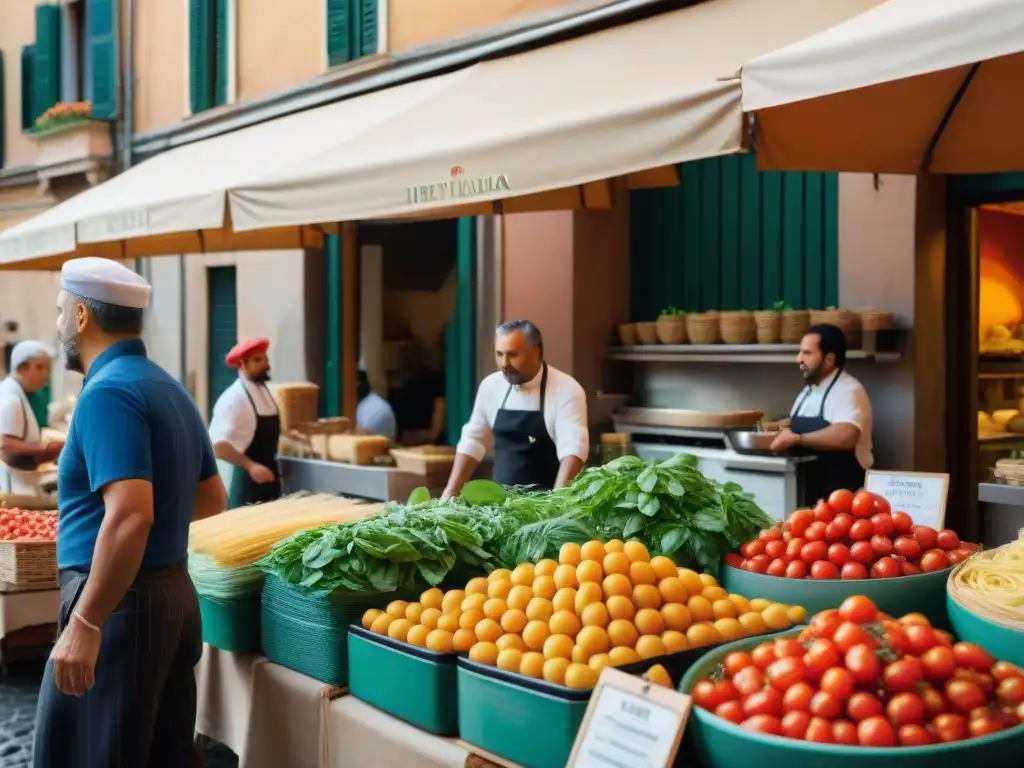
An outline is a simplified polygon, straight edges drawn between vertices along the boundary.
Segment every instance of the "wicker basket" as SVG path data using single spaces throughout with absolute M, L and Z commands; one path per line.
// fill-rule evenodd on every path
M 720 339 L 720 330 L 719 313 L 712 311 L 702 313 L 691 313 L 686 316 L 686 331 L 691 344 L 716 344 Z
M 723 342 L 727 344 L 741 345 L 753 343 L 757 339 L 755 319 L 752 312 L 747 311 L 732 311 L 720 313 L 720 331 Z
M 859 311 L 863 331 L 867 331 L 871 332 L 885 330 L 892 328 L 893 324 L 893 313 L 890 311 L 875 309 L 865 309 Z
M 636 331 L 639 342 L 645 345 L 652 345 L 657 343 L 656 322 L 640 322 L 636 324 Z
M 766 310 L 762 311 L 757 311 L 753 313 L 756 329 L 756 336 L 758 343 L 765 344 L 776 344 L 780 342 L 781 322 L 781 313 L 773 310 Z
M 316 384 L 306 382 L 302 383 L 288 383 L 279 385 L 275 388 L 274 393 L 278 404 L 281 422 L 281 431 L 286 434 L 291 430 L 304 423 L 316 421 L 318 414 L 318 396 L 319 388 Z
M 633 346 L 637 344 L 637 332 L 635 323 L 627 323 L 618 325 L 618 332 L 620 343 L 624 346 Z
M 854 313 L 847 310 L 838 309 L 830 310 L 810 310 L 809 315 L 810 325 L 826 324 L 830 324 L 835 326 L 848 333 L 854 329 Z
M 50 541 L 10 541 L 0 543 L 0 581 L 15 587 L 50 588 L 57 586 L 56 542 Z
M 685 344 L 687 339 L 685 315 L 679 314 L 673 315 L 663 315 L 659 317 L 656 323 L 656 334 L 660 343 L 670 345 Z
M 809 312 L 805 310 L 785 310 L 781 312 L 780 329 L 780 342 L 787 344 L 799 344 L 806 332 L 810 324 Z
M 428 487 L 446 483 L 451 472 L 456 456 L 455 447 L 426 445 L 406 448 L 391 448 L 391 455 L 398 469 L 418 476 L 424 479 Z

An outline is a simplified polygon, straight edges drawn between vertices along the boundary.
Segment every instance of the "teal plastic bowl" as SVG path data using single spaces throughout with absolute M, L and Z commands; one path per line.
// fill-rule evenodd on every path
M 969 611 L 954 597 L 947 593 L 946 600 L 950 622 L 956 637 L 960 640 L 976 643 L 984 648 L 996 659 L 1009 662 L 1024 667 L 1024 632 L 1002 626 Z
M 878 609 L 897 618 L 907 613 L 922 612 L 936 628 L 950 629 L 946 606 L 946 582 L 949 575 L 949 569 L 930 573 L 882 579 L 836 580 L 795 579 L 758 574 L 725 565 L 721 569 L 721 584 L 728 592 L 741 594 L 749 599 L 763 598 L 776 602 L 806 607 L 809 617 L 820 611 L 836 608 L 849 596 L 865 595 L 874 601 Z
M 697 753 L 703 765 L 718 768 L 798 768 L 880 768 L 887 763 L 904 768 L 961 768 L 965 765 L 1019 766 L 1024 745 L 1024 725 L 995 734 L 953 743 L 915 747 L 876 748 L 818 744 L 750 732 L 701 708 L 693 707 L 686 733 L 688 744 Z M 715 649 L 704 656 L 685 674 L 679 686 L 681 692 L 690 694 L 697 682 L 707 678 L 730 652 L 749 651 L 762 642 L 764 638 L 747 638 Z M 794 637 L 799 630 L 783 633 Z

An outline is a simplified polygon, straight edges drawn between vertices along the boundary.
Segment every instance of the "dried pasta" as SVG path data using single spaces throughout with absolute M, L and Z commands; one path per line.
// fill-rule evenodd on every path
M 1024 632 L 1024 529 L 1020 530 L 1017 541 L 971 556 L 955 569 L 949 578 L 948 591 L 964 608 L 996 624 Z

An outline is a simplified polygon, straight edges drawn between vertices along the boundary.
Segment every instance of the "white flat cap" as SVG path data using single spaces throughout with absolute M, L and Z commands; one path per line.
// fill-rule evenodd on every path
M 90 299 L 128 308 L 145 309 L 148 305 L 152 288 L 145 279 L 130 269 L 115 261 L 96 257 L 85 257 L 68 261 L 63 265 L 61 286 L 66 291 L 82 298 Z
M 55 357 L 55 353 L 52 347 L 39 341 L 30 340 L 26 340 L 17 343 L 12 349 L 10 366 L 12 370 L 15 370 L 24 363 L 29 361 L 35 358 L 44 356 L 51 359 Z

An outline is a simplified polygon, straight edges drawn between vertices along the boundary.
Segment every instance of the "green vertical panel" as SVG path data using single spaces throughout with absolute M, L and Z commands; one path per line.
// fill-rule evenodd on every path
M 51 400 L 51 384 L 49 380 L 38 390 L 31 393 L 27 393 L 27 397 L 34 416 L 40 428 L 48 426 L 48 410 Z
M 761 172 L 761 249 L 762 271 L 762 300 L 765 305 L 769 306 L 783 299 L 782 274 L 783 269 L 782 254 L 782 202 L 783 172 Z
M 740 159 L 736 157 L 724 157 L 719 160 L 721 171 L 720 206 L 720 220 L 721 286 L 720 290 L 721 302 L 717 307 L 723 310 L 735 310 L 741 307 L 740 289 L 742 277 L 740 271 L 740 209 L 741 197 L 740 174 Z
M 228 103 L 229 93 L 229 85 L 230 19 L 229 4 L 232 0 L 214 0 L 213 37 L 212 55 L 213 63 L 212 79 L 213 83 L 213 106 L 220 106 Z
M 30 130 L 33 126 L 36 116 L 34 98 L 35 100 L 34 73 L 35 45 L 22 47 L 20 80 L 21 92 L 21 127 L 23 131 Z
M 457 253 L 457 275 L 458 291 L 457 296 L 459 339 L 458 355 L 460 374 L 459 398 L 457 408 L 462 423 L 467 422 L 471 414 L 475 392 L 476 370 L 476 273 L 477 251 L 477 229 L 475 217 L 461 217 L 457 223 L 458 248 Z
M 335 417 L 341 415 L 342 407 L 342 305 L 343 288 L 342 257 L 342 242 L 339 236 L 327 235 L 324 242 L 325 274 L 325 341 L 323 383 L 320 393 L 320 412 L 323 417 Z
M 682 251 L 677 257 L 683 261 L 683 272 L 682 309 L 689 311 L 698 311 L 702 309 L 701 297 L 702 253 L 701 237 L 702 229 L 701 207 L 704 173 L 704 166 L 698 162 L 691 162 L 684 165 L 681 170 L 682 190 Z
M 740 168 L 739 239 L 739 269 L 740 303 L 741 308 L 755 310 L 767 307 L 762 294 L 761 225 L 761 188 L 754 155 L 743 155 L 739 160 Z
M 351 3 L 355 0 L 323 0 L 327 3 L 326 10 L 326 28 L 329 65 L 333 66 L 347 62 L 352 59 L 351 43 Z
M 352 12 L 353 22 L 352 26 L 353 34 L 351 53 L 353 59 L 376 54 L 378 49 L 378 0 L 351 0 L 353 5 Z
M 197 114 L 213 107 L 212 79 L 211 74 L 212 59 L 211 55 L 213 26 L 210 22 L 214 0 L 189 0 L 189 88 L 191 113 Z
M 87 44 L 90 48 L 92 60 L 92 116 L 99 119 L 112 120 L 117 116 L 117 53 L 115 31 L 114 0 L 89 0 L 87 11 L 88 37 Z
M 839 279 L 838 270 L 839 266 L 838 227 L 838 174 L 830 173 L 824 175 L 823 188 L 823 260 L 824 306 L 839 306 Z
M 803 253 L 804 249 L 803 210 L 804 198 L 802 173 L 786 173 L 782 183 L 782 257 L 783 275 L 782 279 L 783 299 L 794 307 L 806 306 L 804 295 L 804 272 Z
M 699 161 L 703 172 L 703 183 L 701 205 L 701 244 L 700 257 L 702 274 L 700 283 L 701 287 L 700 309 L 715 309 L 720 306 L 721 290 L 720 248 L 721 242 L 720 214 L 721 210 L 721 165 L 717 159 Z
M 3 51 L 0 49 L 0 169 L 4 168 L 5 154 L 5 137 L 6 115 L 6 105 L 4 60 Z
M 685 255 L 683 247 L 683 195 L 681 186 L 651 191 L 660 193 L 658 197 L 662 202 L 662 221 L 660 230 L 663 234 L 662 243 L 662 251 L 664 255 L 664 270 L 661 282 L 663 286 L 661 305 L 658 311 L 670 305 L 680 309 L 684 302 L 685 268 Z
M 237 342 L 237 292 L 236 269 L 231 266 L 209 268 L 207 272 L 208 289 L 208 403 L 211 414 L 214 403 L 223 391 L 234 382 L 237 372 L 225 364 L 225 356 Z
M 658 231 L 654 214 L 655 190 L 639 190 L 631 195 L 630 206 L 631 225 L 630 229 L 631 257 L 630 302 L 630 318 L 635 321 L 649 320 L 655 311 L 649 288 L 657 282 L 651 276 L 657 264 L 655 241 Z
M 807 307 L 825 307 L 824 272 L 824 224 L 823 205 L 824 173 L 804 173 L 804 207 L 803 212 L 804 234 L 804 300 Z
M 33 79 L 34 91 L 34 115 L 33 120 L 52 106 L 59 102 L 61 90 L 61 6 L 40 4 L 35 7 L 36 36 Z

